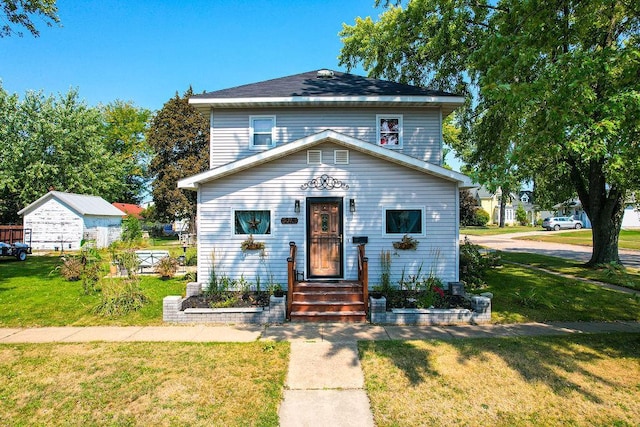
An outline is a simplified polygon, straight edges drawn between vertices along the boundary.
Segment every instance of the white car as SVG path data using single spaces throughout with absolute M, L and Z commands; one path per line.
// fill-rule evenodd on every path
M 548 230 L 555 230 L 557 231 L 561 229 L 582 229 L 583 225 L 582 221 L 574 219 L 573 217 L 553 217 L 551 218 L 545 218 L 542 224 L 542 227 Z

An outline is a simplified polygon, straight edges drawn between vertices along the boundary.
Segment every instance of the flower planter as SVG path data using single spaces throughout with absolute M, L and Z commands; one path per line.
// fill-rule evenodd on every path
M 407 309 L 407 308 L 387 310 L 386 305 L 386 298 L 370 299 L 370 309 L 371 323 L 379 324 L 402 325 L 439 325 L 472 324 L 489 323 L 491 320 L 491 299 L 481 296 L 474 296 L 471 298 L 472 310 L 466 309 Z
M 267 307 L 210 308 L 182 308 L 183 302 L 186 298 L 179 296 L 168 296 L 163 299 L 163 321 L 174 323 L 205 323 L 228 324 L 232 323 L 239 324 L 253 324 L 284 323 L 286 316 L 286 297 L 281 297 L 271 296 Z M 187 295 L 200 292 L 201 288 L 200 284 L 192 282 L 187 285 Z

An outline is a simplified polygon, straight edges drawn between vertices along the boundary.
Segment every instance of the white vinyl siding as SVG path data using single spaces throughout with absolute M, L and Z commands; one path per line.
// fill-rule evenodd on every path
M 344 199 L 344 278 L 355 280 L 357 276 L 357 246 L 351 243 L 354 236 L 369 236 L 366 253 L 369 258 L 369 274 L 371 287 L 379 283 L 380 271 L 379 257 L 382 250 L 394 251 L 392 244 L 399 239 L 398 235 L 383 235 L 383 208 L 402 206 L 411 207 L 420 206 L 423 211 L 423 236 L 416 237 L 420 242 L 416 251 L 397 251 L 392 263 L 392 282 L 396 283 L 404 269 L 406 274 L 415 274 L 422 263 L 422 271 L 432 271 L 445 282 L 457 280 L 457 256 L 458 252 L 456 184 L 373 157 L 357 151 L 350 150 L 349 165 L 337 167 L 331 164 L 307 165 L 307 150 L 302 150 L 287 157 L 199 186 L 198 276 L 202 282 L 207 282 L 211 264 L 211 253 L 215 248 L 216 260 L 223 265 L 226 274 L 255 280 L 258 275 L 264 284 L 268 276 L 285 288 L 290 240 L 298 245 L 297 265 L 299 270 L 306 270 L 306 200 L 310 197 L 339 197 Z M 239 246 L 246 236 L 233 234 L 231 215 L 234 210 L 270 210 L 272 230 L 268 239 L 264 239 L 266 246 L 264 254 L 243 254 Z M 319 190 L 313 187 L 303 191 L 301 185 L 324 174 L 342 181 L 350 187 Z M 316 147 L 326 153 L 340 150 L 341 146 L 327 142 Z M 349 212 L 349 199 L 355 199 L 356 212 Z M 298 218 L 298 223 L 282 222 L 282 218 Z M 300 213 L 295 213 L 295 200 L 300 200 Z
M 441 145 L 440 112 L 438 108 L 429 109 L 419 108 L 405 108 L 397 112 L 384 108 L 336 108 L 310 107 L 302 108 L 257 109 L 246 110 L 224 109 L 214 109 L 212 113 L 210 155 L 212 168 L 255 154 L 256 150 L 250 148 L 250 137 L 249 116 L 270 116 L 277 115 L 277 123 L 274 129 L 274 140 L 279 145 L 289 143 L 310 135 L 329 129 L 377 145 L 376 115 L 402 115 L 403 145 L 397 151 L 434 164 L 441 164 Z

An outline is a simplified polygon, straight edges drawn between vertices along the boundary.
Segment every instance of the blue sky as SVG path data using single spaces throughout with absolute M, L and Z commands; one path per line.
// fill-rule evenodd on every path
M 62 27 L 47 28 L 38 17 L 34 20 L 42 34 L 36 39 L 27 32 L 22 38 L 15 36 L 0 38 L 0 79 L 5 90 L 23 96 L 27 90 L 42 90 L 46 94 L 66 93 L 72 87 L 78 89 L 80 97 L 90 105 L 106 104 L 117 99 L 134 102 L 138 106 L 157 110 L 177 92 L 182 93 L 191 85 L 196 93 L 226 88 L 323 68 L 345 71 L 336 60 L 342 44 L 338 35 L 343 23 L 352 24 L 357 16 L 378 16 L 382 10 L 374 8 L 374 0 L 223 1 L 79 0 L 57 0 Z M 352 71 L 364 75 L 362 69 Z

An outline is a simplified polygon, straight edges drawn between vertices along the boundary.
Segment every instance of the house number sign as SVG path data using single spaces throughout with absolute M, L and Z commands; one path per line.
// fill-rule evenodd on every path
M 281 224 L 298 224 L 298 218 L 294 217 L 285 217 L 281 218 Z

